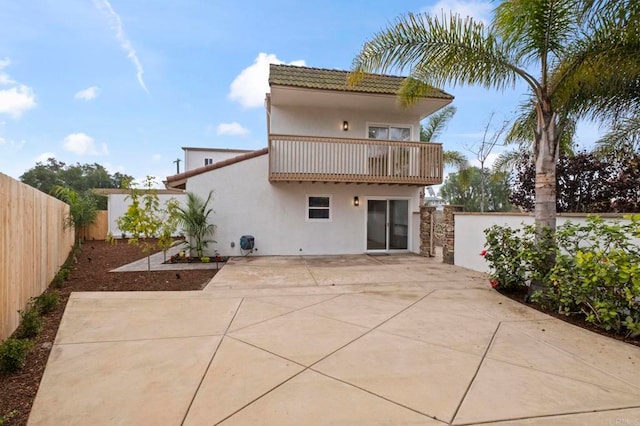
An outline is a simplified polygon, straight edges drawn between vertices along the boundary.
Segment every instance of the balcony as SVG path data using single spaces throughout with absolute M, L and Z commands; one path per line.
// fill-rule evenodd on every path
M 395 141 L 389 140 L 335 138 L 281 135 L 269 135 L 269 181 L 274 182 L 325 182 L 410 185 L 419 186 L 441 184 L 443 179 L 443 145 L 435 143 Z

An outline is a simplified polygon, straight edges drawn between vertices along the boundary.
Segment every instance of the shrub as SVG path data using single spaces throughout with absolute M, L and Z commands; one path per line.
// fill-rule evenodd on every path
M 63 266 L 56 274 L 52 282 L 53 285 L 58 288 L 62 287 L 62 286 L 66 280 L 67 281 L 70 275 L 71 270 Z
M 30 305 L 23 311 L 18 311 L 21 317 L 21 321 L 19 326 L 15 334 L 17 338 L 31 338 L 36 336 L 41 331 L 43 327 L 43 323 L 42 319 L 39 314 L 38 310 L 34 305 Z
M 640 249 L 632 239 L 640 237 L 640 215 L 627 216 L 631 221 L 627 224 L 613 223 L 606 223 L 599 217 L 590 217 L 585 225 L 569 224 L 559 228 L 557 238 L 560 249 L 555 266 L 549 278 L 547 290 L 535 298 L 541 303 L 566 314 L 579 313 L 584 315 L 586 321 L 606 330 L 611 330 L 631 336 L 640 335 Z
M 486 236 L 486 249 L 481 254 L 488 261 L 491 271 L 491 285 L 507 291 L 513 290 L 518 287 L 529 286 L 533 280 L 544 281 L 544 277 L 540 276 L 539 271 L 544 269 L 540 267 L 548 254 L 553 253 L 554 247 L 540 247 L 536 242 L 535 226 L 529 225 L 516 230 L 503 226 L 494 225 L 484 231 Z M 543 232 L 550 232 L 548 229 Z
M 14 372 L 20 370 L 24 365 L 26 361 L 26 357 L 33 345 L 32 341 L 21 339 L 13 338 L 9 338 L 0 344 L 0 372 Z
M 38 311 L 42 315 L 48 314 L 54 310 L 57 306 L 60 298 L 59 293 L 55 291 L 50 291 L 52 292 L 44 293 L 34 299 L 34 306 Z
M 482 253 L 490 264 L 492 281 L 500 288 L 508 290 L 518 286 L 527 286 L 533 281 L 541 282 L 546 290 L 535 294 L 533 300 L 550 310 L 556 310 L 567 315 L 574 314 L 582 315 L 585 320 L 601 328 L 630 336 L 640 335 L 640 248 L 637 244 L 640 234 L 640 214 L 626 216 L 628 223 L 612 222 L 607 223 L 598 217 L 589 217 L 584 225 L 568 222 L 558 228 L 556 234 L 556 246 L 540 247 L 535 244 L 535 229 L 531 226 L 525 226 L 520 230 L 514 230 L 507 227 L 494 226 L 484 231 L 487 237 L 486 250 Z M 540 266 L 551 256 L 555 256 L 555 264 L 546 276 L 537 272 L 545 269 Z
M 200 259 L 202 263 L 209 263 L 211 260 L 211 258 L 206 256 L 202 256 Z

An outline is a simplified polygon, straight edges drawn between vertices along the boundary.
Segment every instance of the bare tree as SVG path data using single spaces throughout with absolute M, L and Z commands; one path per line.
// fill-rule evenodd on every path
M 495 147 L 501 145 L 498 143 L 509 124 L 508 120 L 504 120 L 500 127 L 496 131 L 491 131 L 491 123 L 495 114 L 496 113 L 492 112 L 485 127 L 482 140 L 479 144 L 466 148 L 470 152 L 475 155 L 480 164 L 481 176 L 480 184 L 481 196 L 481 201 L 480 206 L 481 212 L 484 212 L 486 185 L 486 176 L 485 165 L 489 156 Z

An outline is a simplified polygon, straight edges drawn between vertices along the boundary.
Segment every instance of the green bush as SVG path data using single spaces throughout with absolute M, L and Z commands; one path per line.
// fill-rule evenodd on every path
M 39 314 L 38 309 L 31 305 L 23 311 L 18 311 L 21 317 L 21 321 L 19 326 L 15 334 L 16 337 L 21 339 L 24 338 L 31 338 L 37 336 L 43 327 L 43 321 Z
M 58 292 L 54 291 L 49 291 L 51 292 L 44 293 L 34 299 L 34 306 L 38 311 L 41 315 L 45 315 L 53 311 L 57 306 L 59 302 L 60 297 Z
M 31 341 L 23 339 L 9 338 L 0 344 L 0 372 L 14 372 L 21 369 L 25 364 L 27 355 L 33 345 Z
M 492 271 L 491 276 L 491 283 L 493 287 L 498 287 L 503 290 L 509 291 L 521 286 L 529 286 L 533 280 L 544 281 L 545 277 L 540 276 L 541 264 L 547 255 L 555 251 L 554 247 L 542 247 L 537 245 L 535 227 L 531 225 L 524 226 L 520 229 L 513 229 L 503 226 L 494 225 L 484 231 L 486 236 L 486 249 L 481 254 L 488 262 Z M 544 233 L 551 232 L 545 229 Z
M 62 287 L 63 283 L 68 280 L 68 279 L 70 275 L 70 269 L 63 267 L 58 271 L 54 277 L 52 284 L 56 287 L 58 288 Z
M 607 330 L 611 330 L 631 336 L 640 335 L 640 247 L 631 239 L 640 237 L 640 215 L 631 215 L 629 223 L 623 224 L 618 222 L 608 223 L 597 217 L 590 217 L 585 225 L 568 224 L 558 229 L 557 240 L 560 249 L 556 264 L 549 278 L 547 290 L 535 298 L 542 303 L 567 314 L 576 313 L 582 314 L 588 322 Z
M 630 221 L 623 224 L 619 222 L 604 222 L 600 217 L 589 217 L 583 226 L 568 222 L 558 228 L 556 234 L 556 246 L 544 247 L 537 246 L 535 242 L 535 228 L 526 225 L 520 230 L 513 230 L 507 227 L 494 226 L 484 231 L 487 237 L 486 250 L 482 253 L 490 264 L 492 285 L 508 290 L 518 286 L 528 286 L 534 280 L 542 283 L 545 290 L 534 295 L 534 301 L 549 309 L 569 315 L 574 314 L 582 315 L 587 321 L 601 328 L 632 336 L 640 335 L 640 248 L 634 240 L 640 238 L 640 213 L 624 217 Z M 548 275 L 540 275 L 542 263 L 550 256 L 555 256 L 555 264 Z

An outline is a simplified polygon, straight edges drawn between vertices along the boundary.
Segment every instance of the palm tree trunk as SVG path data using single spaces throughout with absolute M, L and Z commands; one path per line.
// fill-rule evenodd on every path
M 535 187 L 535 205 L 534 214 L 537 237 L 537 246 L 538 252 L 541 256 L 539 265 L 534 265 L 544 278 L 555 264 L 555 244 L 556 216 L 556 167 L 559 151 L 559 140 L 556 127 L 556 116 L 549 106 L 545 110 L 539 111 L 537 127 L 535 134 L 535 140 L 534 157 L 536 174 Z M 543 281 L 538 279 L 533 281 L 529 289 L 529 296 L 539 290 L 543 290 Z

